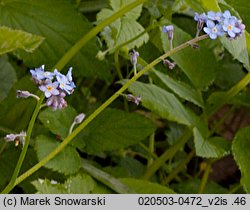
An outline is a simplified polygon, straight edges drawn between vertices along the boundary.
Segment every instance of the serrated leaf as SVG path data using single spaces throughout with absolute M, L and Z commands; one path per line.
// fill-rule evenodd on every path
M 141 180 L 132 178 L 121 178 L 120 180 L 125 184 L 129 186 L 130 188 L 134 189 L 136 193 L 143 194 L 175 194 L 175 192 L 170 188 L 163 186 L 159 184 L 150 182 L 145 180 Z
M 104 28 L 104 29 L 101 33 L 102 37 L 104 38 L 107 43 L 108 47 L 111 53 L 114 48 L 130 40 L 140 34 L 144 31 L 144 29 L 136 20 L 140 15 L 142 8 L 141 4 L 139 6 L 135 8 L 127 13 L 122 17 Z M 110 2 L 112 9 L 113 10 L 107 9 L 102 9 L 97 15 L 97 20 L 98 22 L 110 16 L 116 11 L 120 9 L 130 3 L 134 1 L 132 0 L 123 0 L 119 1 L 111 0 Z M 134 41 L 126 45 L 127 49 L 129 50 L 135 47 L 139 47 L 148 41 L 149 37 L 147 33 L 144 34 Z
M 198 126 L 198 116 L 197 116 L 192 112 L 183 106 L 177 98 L 171 93 L 156 86 L 152 84 L 146 84 L 139 82 L 134 82 L 128 89 L 135 95 L 140 95 L 142 99 L 142 105 L 147 108 L 159 115 L 163 118 L 172 121 L 189 126 Z
M 197 128 L 194 128 L 193 131 L 194 137 L 194 141 L 196 153 L 196 155 L 201 157 L 208 158 L 220 158 L 224 156 L 229 155 L 230 153 L 231 144 L 225 139 L 221 137 L 204 138 Z
M 30 54 L 19 51 L 16 53 L 28 66 L 37 67 L 45 63 L 48 68 L 53 67 L 64 54 L 85 34 L 91 29 L 92 25 L 82 14 L 81 17 L 68 0 L 42 0 L 44 1 L 36 0 L 17 0 L 13 1 L 3 0 L 0 6 L 0 25 L 4 25 L 16 29 L 22 30 L 45 37 L 44 41 L 38 49 L 34 53 Z M 73 67 L 75 74 L 91 77 L 94 76 L 98 76 L 99 78 L 106 79 L 110 78 L 110 74 L 107 67 L 106 63 L 98 60 L 95 57 L 99 50 L 96 43 L 95 39 L 93 39 L 84 46 L 74 58 L 70 61 L 68 65 Z
M 66 181 L 64 184 L 64 186 L 67 191 L 67 193 L 72 194 L 87 194 L 91 193 L 94 188 L 96 184 L 95 182 L 89 175 L 85 174 L 77 174 L 77 175 L 66 180 Z
M 68 174 L 72 174 L 78 171 L 81 165 L 81 160 L 79 155 L 76 150 L 72 147 L 67 145 L 64 149 L 44 166 L 55 171 L 68 175 Z M 57 147 L 60 143 L 54 139 L 48 136 L 41 135 L 36 138 L 35 145 L 35 149 L 37 153 L 38 159 L 41 160 L 46 157 L 49 153 Z
M 246 193 L 250 193 L 250 181 L 249 177 L 250 171 L 250 164 L 249 166 L 250 155 L 249 151 L 250 145 L 250 134 L 249 136 L 250 131 L 250 127 L 245 127 L 247 128 L 243 128 L 238 131 L 233 141 L 232 146 L 232 152 L 235 160 L 241 172 L 241 183 L 243 186 Z
M 101 113 L 98 117 L 85 128 L 81 134 L 84 141 L 86 145 L 85 150 L 89 153 L 96 153 L 104 151 L 109 151 L 124 148 L 130 145 L 136 144 L 143 140 L 148 136 L 154 132 L 155 128 L 154 124 L 150 121 L 142 116 L 134 113 L 128 113 L 123 111 L 112 109 L 107 109 Z
M 203 41 L 199 43 L 200 46 L 199 50 L 195 50 L 190 47 L 186 48 L 171 56 L 170 56 L 184 72 L 190 80 L 196 88 L 203 89 L 212 84 L 215 78 L 218 71 L 218 63 L 211 49 L 208 49 L 207 45 Z M 174 26 L 174 32 L 175 36 L 173 42 L 173 46 L 176 47 L 181 44 L 193 38 L 188 34 L 176 26 Z M 164 51 L 169 51 L 169 42 L 166 33 L 161 32 L 160 36 L 161 36 Z M 167 25 L 172 24 L 166 20 L 165 24 Z
M 24 31 L 20 30 L 16 30 L 3 26 L 1 26 L 0 29 L 0 55 L 13 51 L 17 49 L 21 49 L 26 51 L 27 52 L 32 52 L 42 43 L 44 39 L 43 37 L 28 33 Z
M 186 83 L 179 81 L 177 81 L 169 76 L 158 71 L 152 71 L 152 73 L 156 75 L 164 84 L 180 97 L 188 101 L 192 102 L 197 105 L 201 107 L 205 106 L 200 92 L 191 86 Z
M 82 173 L 80 173 L 75 176 L 70 177 L 62 184 L 52 180 L 51 181 L 46 179 L 45 180 L 41 179 L 36 180 L 32 182 L 32 183 L 40 194 L 87 194 L 91 193 L 94 188 L 96 184 L 96 183 L 89 175 Z
M 7 96 L 11 88 L 16 81 L 17 80 L 16 75 L 15 69 L 12 66 L 7 60 L 5 57 L 0 57 L 0 93 L 0 102 Z M 1 35 L 1 31 L 0 33 Z
M 77 114 L 75 110 L 75 109 L 70 106 L 69 106 L 62 110 L 60 110 L 46 109 L 40 112 L 38 119 L 39 117 L 39 119 L 43 124 L 46 127 L 53 133 L 62 137 L 63 138 L 67 137 L 68 133 L 69 133 L 69 129 L 74 120 L 74 119 Z
M 52 179 L 51 181 L 47 179 L 37 179 L 39 180 L 32 181 L 32 183 L 36 189 L 38 194 L 66 194 L 67 192 L 67 191 L 62 184 L 55 182 Z

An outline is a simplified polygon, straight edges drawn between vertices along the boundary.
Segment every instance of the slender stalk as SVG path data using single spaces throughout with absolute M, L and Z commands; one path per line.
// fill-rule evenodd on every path
M 103 28 L 122 16 L 123 15 L 134 8 L 141 4 L 145 2 L 147 0 L 137 0 L 128 5 L 124 7 L 120 10 L 102 22 L 91 30 L 85 35 L 73 46 L 71 48 L 58 62 L 53 69 L 56 69 L 61 70 L 79 51 L 83 46 L 100 32 Z M 22 151 L 15 169 L 11 179 L 9 183 L 1 193 L 9 193 L 18 182 L 17 178 L 28 148 L 30 139 L 34 124 L 39 112 L 40 108 L 41 105 L 44 99 L 44 96 L 41 96 L 37 104 L 28 127 L 27 134 L 24 147 Z M 66 145 L 64 145 L 63 149 Z
M 146 171 L 143 177 L 144 179 L 148 179 L 162 166 L 165 162 L 173 157 L 176 153 L 188 140 L 191 136 L 192 134 L 189 128 L 186 128 L 186 129 L 183 134 L 178 140 L 177 143 L 172 146 L 167 150 L 157 159 L 150 165 Z
M 202 178 L 201 181 L 198 192 L 200 194 L 204 193 L 205 188 L 209 177 L 209 173 L 210 175 L 213 160 L 209 160 L 207 164 L 207 166 L 204 173 Z
M 172 181 L 183 168 L 188 164 L 195 154 L 195 150 L 192 150 L 182 162 L 172 171 L 164 181 L 164 183 L 165 185 Z
M 105 109 L 118 97 L 135 81 L 143 75 L 153 67 L 164 59 L 171 55 L 176 53 L 185 48 L 189 46 L 189 43 L 195 43 L 202 40 L 206 39 L 209 35 L 205 35 L 198 37 L 191 40 L 182 44 L 175 48 L 167 52 L 161 56 L 157 58 L 152 62 L 145 67 L 139 72 L 135 75 L 125 84 L 115 93 L 105 102 L 98 108 L 73 131 L 70 135 L 66 137 L 62 143 L 43 159 L 38 163 L 16 179 L 15 185 L 18 184 L 43 166 L 50 160 L 54 157 L 61 151 L 63 150 L 65 146 L 71 142 L 75 136 L 76 136 L 93 120 Z M 178 149 L 182 146 L 177 147 L 179 148 L 175 148 L 173 149 Z M 151 174 L 152 170 L 149 174 L 150 176 Z M 61 66 L 62 64 L 58 65 Z
M 21 153 L 16 166 L 14 170 L 13 174 L 10 181 L 3 191 L 0 193 L 4 194 L 9 193 L 15 185 L 16 179 L 19 173 L 27 151 L 29 145 L 30 139 L 34 124 L 40 109 L 41 103 L 42 105 L 43 97 L 41 97 L 37 103 L 36 107 L 32 116 L 31 120 L 30 120 L 27 132 L 24 146 Z
M 152 154 L 154 153 L 154 147 L 155 137 L 155 133 L 151 134 L 151 135 L 149 139 L 149 150 L 148 148 L 149 152 L 148 156 L 147 160 L 148 158 L 147 164 L 148 168 L 153 162 L 153 159 L 151 155 Z

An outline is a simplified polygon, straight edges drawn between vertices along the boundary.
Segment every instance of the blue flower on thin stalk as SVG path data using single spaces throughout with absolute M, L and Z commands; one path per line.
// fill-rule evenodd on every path
M 215 24 L 213 21 L 209 20 L 208 20 L 206 24 L 208 26 L 203 28 L 205 29 L 203 29 L 205 33 L 207 33 L 211 39 L 215 39 L 219 36 L 223 36 L 224 34 L 224 32 L 222 26 L 219 24 Z
M 228 36 L 231 38 L 235 38 L 236 34 L 240 33 L 241 31 L 241 29 L 235 26 L 237 26 L 237 21 L 238 23 L 237 19 L 233 18 L 227 18 L 229 19 L 225 19 L 224 22 L 223 26 L 222 26 L 224 31 L 227 32 Z
M 52 83 L 53 82 L 49 83 L 48 84 L 39 86 L 39 89 L 44 92 L 46 98 L 48 98 L 52 96 L 59 95 L 59 92 L 57 88 L 58 86 L 58 82 L 54 82 Z
M 208 19 L 220 22 L 223 20 L 223 14 L 221 12 L 217 12 L 209 11 L 207 14 Z

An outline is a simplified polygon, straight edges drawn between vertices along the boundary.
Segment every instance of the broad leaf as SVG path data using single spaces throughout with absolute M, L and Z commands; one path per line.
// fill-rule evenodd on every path
M 45 110 L 40 113 L 38 118 L 43 124 L 46 127 L 53 133 L 56 135 L 60 136 L 63 138 L 67 137 L 67 136 L 69 133 L 69 129 L 74 120 L 74 119 L 77 114 L 75 110 L 70 106 L 68 106 L 68 107 L 62 110 L 58 110 L 48 109 Z
M 154 132 L 155 128 L 154 124 L 149 120 L 137 114 L 133 113 L 128 113 L 123 111 L 111 109 L 107 109 L 101 113 L 98 117 L 85 128 L 81 134 L 83 140 L 86 145 L 85 150 L 89 153 L 96 153 L 104 151 L 109 151 L 124 148 L 130 145 L 136 144 L 143 140 L 148 136 Z
M 197 115 L 196 115 L 188 109 L 184 107 L 178 99 L 171 93 L 156 86 L 152 84 L 146 84 L 139 82 L 135 82 L 129 87 L 129 91 L 130 91 L 135 95 L 141 95 L 142 101 L 142 105 L 147 108 L 154 112 L 163 118 L 172 121 L 189 126 L 198 126 L 200 130 L 201 129 L 205 129 L 202 124 L 202 123 Z
M 55 65 L 62 56 L 85 34 L 90 30 L 92 26 L 84 16 L 80 16 L 68 0 L 42 0 L 44 1 L 36 0 L 17 0 L 13 1 L 3 0 L 0 5 L 0 25 L 4 25 L 16 29 L 22 30 L 39 35 L 45 38 L 44 42 L 41 45 L 34 53 L 30 54 L 24 52 L 18 51 L 17 55 L 27 64 L 33 67 L 37 67 L 45 63 L 48 68 L 50 68 Z M 103 79 L 106 79 L 110 77 L 106 64 L 96 59 L 95 57 L 99 49 L 94 39 L 93 41 L 88 42 L 72 60 L 68 65 L 73 67 L 75 73 L 85 76 L 98 76 Z
M 202 97 L 200 92 L 191 86 L 186 83 L 179 81 L 177 81 L 166 74 L 164 74 L 158 71 L 152 71 L 152 73 L 156 75 L 164 84 L 180 97 L 188 101 L 192 102 L 197 105 L 201 107 L 203 107 L 204 106 Z
M 0 93 L 0 102 L 7 96 L 11 88 L 16 81 L 17 80 L 16 75 L 15 69 L 12 66 L 7 60 L 6 57 L 0 57 Z M 0 31 L 0 35 L 1 37 L 1 33 Z
M 219 8 L 218 1 L 216 0 L 208 0 L 210 1 L 206 0 L 200 0 L 202 7 L 206 10 L 211 10 L 216 12 L 220 11 L 220 6 Z
M 156 183 L 148 182 L 150 181 L 136 179 L 132 178 L 121 178 L 120 180 L 125 184 L 129 186 L 130 188 L 134 189 L 136 193 L 143 194 L 174 194 L 175 192 L 171 189 L 169 188 Z
M 24 31 L 18 30 L 14 30 L 10 28 L 3 26 L 1 26 L 0 29 L 0 44 L 1 42 L 0 49 L 0 55 L 6 53 L 13 51 L 17 49 L 21 49 L 26 51 L 28 52 L 32 52 L 41 44 L 44 39 L 43 37 L 35 35 L 33 35 Z
M 66 148 L 65 148 L 51 160 L 45 165 L 45 167 L 64 174 L 72 174 L 78 171 L 81 165 L 81 162 L 80 157 L 76 150 L 72 147 L 70 146 L 66 146 Z M 48 136 L 41 135 L 36 138 L 35 145 L 35 150 L 36 150 L 39 161 L 46 157 L 49 153 L 57 147 L 60 143 L 54 139 Z
M 186 48 L 171 56 L 170 56 L 184 72 L 192 82 L 194 86 L 200 89 L 203 89 L 210 85 L 214 80 L 216 76 L 218 70 L 218 63 L 211 49 L 208 49 L 207 45 L 203 41 L 199 43 L 200 47 L 199 50 L 195 50 L 190 47 Z M 173 46 L 176 47 L 181 44 L 193 38 L 189 35 L 176 26 L 174 26 L 174 34 L 175 34 L 173 42 Z M 161 37 L 164 51 L 169 51 L 169 42 L 166 33 L 161 32 Z M 172 24 L 166 20 L 165 24 L 167 25 Z
M 142 5 L 140 5 L 127 13 L 122 17 L 109 25 L 105 27 L 101 34 L 107 43 L 108 47 L 111 51 L 118 46 L 130 40 L 140 34 L 144 31 L 144 28 L 135 20 L 139 17 L 142 10 Z M 110 16 L 116 11 L 120 9 L 130 3 L 134 1 L 132 0 L 124 0 L 118 1 L 114 0 L 110 0 L 110 4 L 112 9 L 103 9 L 98 13 L 97 17 L 97 21 L 101 21 Z M 135 47 L 139 47 L 148 41 L 149 37 L 147 33 L 144 34 L 134 41 L 126 45 L 127 49 L 129 50 Z
M 94 188 L 96 184 L 95 182 L 89 175 L 80 173 L 75 176 L 71 177 L 68 178 L 65 182 L 66 183 L 61 184 L 53 180 L 49 180 L 45 179 L 46 180 L 40 179 L 36 180 L 32 182 L 32 183 L 40 194 L 87 194 L 91 193 Z
M 250 193 L 250 181 L 249 177 L 250 171 L 250 163 L 249 165 L 250 155 L 249 151 L 250 145 L 250 134 L 249 136 L 250 131 L 250 127 L 246 127 L 238 131 L 233 141 L 232 148 L 232 152 L 235 160 L 241 172 L 241 183 L 243 186 L 246 192 L 246 193 Z
M 194 128 L 193 130 L 196 155 L 201 157 L 208 158 L 220 158 L 222 157 L 230 154 L 230 149 L 231 145 L 228 141 L 221 137 L 204 138 L 197 128 Z

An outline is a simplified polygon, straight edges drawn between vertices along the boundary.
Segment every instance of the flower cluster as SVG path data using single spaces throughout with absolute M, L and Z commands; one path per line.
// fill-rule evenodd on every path
M 195 13 L 194 20 L 197 21 L 197 28 L 198 32 L 200 32 L 203 28 L 204 32 L 209 35 L 210 39 L 215 39 L 219 36 L 222 36 L 226 34 L 226 36 L 230 39 L 235 39 L 243 34 L 245 27 L 245 26 L 240 19 L 239 21 L 234 15 L 233 17 L 227 9 L 224 13 L 220 12 L 216 12 L 210 11 L 207 14 L 203 13 L 201 14 Z M 207 25 L 204 28 L 203 27 L 204 23 Z
M 72 79 L 72 68 L 70 68 L 67 74 L 68 75 L 64 75 L 59 72 L 59 71 L 55 69 L 54 72 L 44 71 L 44 65 L 42 65 L 42 66 L 33 70 L 30 70 L 30 72 L 34 81 L 39 85 L 39 89 L 44 92 L 46 99 L 47 97 L 46 105 L 51 107 L 56 110 L 57 109 L 61 109 L 67 106 L 67 103 L 64 98 L 67 94 L 69 95 L 73 93 L 75 87 L 76 87 Z

